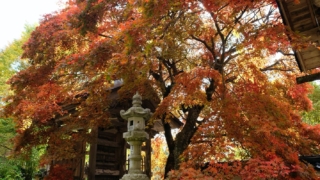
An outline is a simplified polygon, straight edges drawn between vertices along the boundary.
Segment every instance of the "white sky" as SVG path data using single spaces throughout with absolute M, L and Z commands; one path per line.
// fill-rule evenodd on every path
M 0 25 L 1 23 L 0 30 L 0 49 L 4 49 L 7 45 L 15 39 L 19 39 L 24 29 L 25 24 L 37 24 L 42 17 L 42 15 L 50 13 L 62 8 L 58 8 L 63 6 L 62 2 L 66 2 L 66 0 L 0 0 Z

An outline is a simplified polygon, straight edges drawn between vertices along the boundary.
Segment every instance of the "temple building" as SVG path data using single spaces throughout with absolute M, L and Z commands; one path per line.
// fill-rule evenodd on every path
M 127 175 L 130 165 L 130 146 L 123 136 L 123 134 L 129 130 L 128 121 L 122 118 L 119 111 L 129 109 L 132 105 L 132 98 L 124 99 L 119 100 L 119 96 L 117 92 L 121 87 L 121 84 L 113 87 L 110 92 L 109 98 L 112 102 L 108 110 L 110 112 L 111 116 L 110 120 L 112 125 L 110 127 L 106 128 L 97 127 L 91 130 L 92 135 L 94 136 L 94 140 L 90 144 L 90 149 L 86 148 L 89 142 L 84 142 L 77 147 L 78 150 L 84 152 L 85 156 L 77 159 L 65 159 L 62 163 L 73 163 L 74 179 L 82 179 L 87 178 L 90 180 L 120 180 L 126 173 Z M 152 177 L 151 166 L 151 140 L 158 132 L 163 131 L 162 123 L 159 121 L 153 121 L 153 126 L 145 129 L 148 139 L 141 145 L 141 165 L 140 170 L 150 178 Z M 148 108 L 152 112 L 154 112 L 158 103 L 153 100 L 142 99 L 142 106 L 144 109 Z M 63 109 L 71 113 L 76 113 L 76 109 L 77 105 L 65 105 Z M 169 124 L 174 128 L 178 128 L 183 124 L 177 119 Z M 56 118 L 56 121 L 63 121 L 64 118 L 69 118 L 66 116 Z M 53 164 L 61 163 L 62 162 L 53 162 Z M 147 124 L 143 124 L 144 127 Z

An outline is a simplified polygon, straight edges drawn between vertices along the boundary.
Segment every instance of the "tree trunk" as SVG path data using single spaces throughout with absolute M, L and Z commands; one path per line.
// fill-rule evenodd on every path
M 175 161 L 174 152 L 170 152 L 169 150 L 169 156 L 168 156 L 165 168 L 165 172 L 164 177 L 167 178 L 168 176 L 168 172 L 169 172 L 174 169 Z
M 167 177 L 168 172 L 173 169 L 174 169 L 174 160 L 175 160 L 174 156 L 174 152 L 175 144 L 172 135 L 171 131 L 171 127 L 169 123 L 167 122 L 165 122 L 165 114 L 162 118 L 162 121 L 164 128 L 166 140 L 169 152 L 169 156 L 168 156 L 165 168 L 165 177 Z
M 196 131 L 197 130 L 196 125 L 197 120 L 201 111 L 203 108 L 203 106 L 195 106 L 189 109 L 188 110 L 188 115 L 186 121 L 186 123 L 181 131 L 177 135 L 175 140 L 174 141 L 172 136 L 170 124 L 164 122 L 164 117 L 162 121 L 164 125 L 165 135 L 166 138 L 169 151 L 169 155 L 167 159 L 165 170 L 165 177 L 167 177 L 168 172 L 171 170 L 175 169 L 179 169 L 180 163 L 180 157 L 184 151 L 188 146 L 190 143 L 191 139 Z
M 180 133 L 178 133 L 175 140 L 174 157 L 174 169 L 179 169 L 180 163 L 180 157 L 184 151 L 188 146 L 190 143 L 191 139 L 196 131 L 197 130 L 196 123 L 198 119 L 200 113 L 203 108 L 203 106 L 196 105 L 198 106 L 193 106 L 192 108 L 188 109 L 188 115 L 186 121 L 186 123 Z

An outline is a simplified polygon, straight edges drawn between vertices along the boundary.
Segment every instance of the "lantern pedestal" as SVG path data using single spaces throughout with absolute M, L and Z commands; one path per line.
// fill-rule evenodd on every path
M 120 179 L 123 180 L 149 180 L 148 176 L 145 174 L 126 174 Z

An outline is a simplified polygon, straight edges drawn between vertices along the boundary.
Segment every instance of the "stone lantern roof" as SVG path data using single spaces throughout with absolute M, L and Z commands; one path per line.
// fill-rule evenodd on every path
M 150 119 L 150 118 L 152 114 L 149 108 L 146 109 L 142 108 L 142 97 L 137 93 L 133 96 L 133 100 L 132 102 L 133 106 L 126 111 L 122 110 L 120 112 L 121 117 L 126 120 L 127 120 L 131 117 L 143 117 L 145 121 L 146 120 Z

